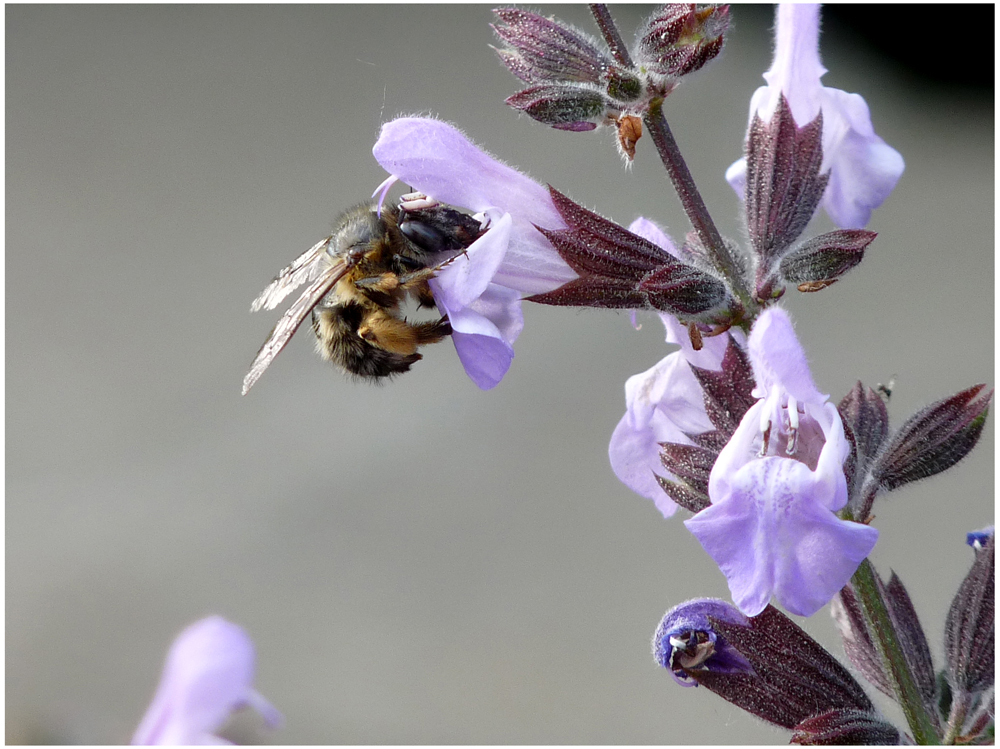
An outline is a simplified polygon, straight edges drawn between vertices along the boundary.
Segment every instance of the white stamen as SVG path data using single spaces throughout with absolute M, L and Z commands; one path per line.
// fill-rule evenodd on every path
M 789 430 L 789 438 L 786 447 L 786 455 L 792 455 L 796 452 L 797 434 L 799 422 L 799 418 L 796 399 L 789 394 L 787 408 L 788 412 Z
M 430 208 L 437 206 L 439 202 L 420 192 L 414 192 L 401 196 L 400 201 L 400 207 L 405 211 L 412 211 Z

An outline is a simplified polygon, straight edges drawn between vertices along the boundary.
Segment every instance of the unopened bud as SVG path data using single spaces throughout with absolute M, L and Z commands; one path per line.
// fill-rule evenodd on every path
M 514 108 L 524 112 L 534 119 L 557 129 L 576 131 L 592 130 L 605 121 L 607 111 L 614 106 L 611 101 L 598 91 L 580 86 L 565 84 L 540 84 L 523 90 L 507 98 L 506 103 Z
M 780 264 L 780 273 L 787 282 L 802 285 L 816 285 L 820 288 L 809 288 L 804 290 L 818 290 L 831 284 L 862 261 L 866 249 L 876 236 L 874 232 L 856 229 L 834 231 L 812 238 L 782 257 Z
M 498 37 L 509 45 L 510 49 L 497 51 L 501 58 L 514 75 L 526 82 L 570 82 L 600 84 L 602 72 L 614 64 L 610 54 L 582 32 L 567 24 L 516 8 L 502 8 L 493 10 L 500 22 L 492 27 Z
M 693 4 L 668 4 L 656 10 L 638 30 L 633 56 L 637 64 L 661 75 L 679 77 L 699 69 L 720 53 L 724 43 L 724 37 L 729 25 L 729 5 L 699 7 Z

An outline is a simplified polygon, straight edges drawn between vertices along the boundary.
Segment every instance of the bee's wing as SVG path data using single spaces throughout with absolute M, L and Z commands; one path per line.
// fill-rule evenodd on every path
M 264 309 L 273 309 L 289 294 L 304 283 L 310 282 L 318 278 L 322 271 L 328 267 L 322 260 L 331 237 L 322 240 L 301 255 L 291 264 L 280 272 L 277 276 L 252 303 L 250 311 L 254 312 Z
M 289 308 L 278 322 L 257 354 L 243 382 L 242 395 L 246 394 L 288 342 L 310 312 L 348 271 L 351 266 L 342 262 L 329 267 L 323 275 L 317 278 Z

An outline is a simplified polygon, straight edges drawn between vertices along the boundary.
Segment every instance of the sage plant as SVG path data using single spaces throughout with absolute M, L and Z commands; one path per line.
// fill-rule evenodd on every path
M 485 152 L 449 122 L 409 116 L 385 123 L 372 152 L 389 177 L 377 193 L 399 180 L 434 200 L 476 213 L 486 230 L 464 253 L 443 267 L 431 284 L 437 306 L 450 321 L 454 346 L 468 376 L 484 391 L 497 385 L 512 365 L 524 303 L 657 312 L 676 351 L 625 383 L 625 413 L 609 440 L 610 468 L 623 483 L 669 518 L 678 514 L 729 583 L 732 602 L 708 598 L 672 603 L 653 635 L 653 658 L 682 686 L 701 686 L 760 719 L 789 730 L 792 744 L 994 743 L 994 527 L 968 533 L 974 560 L 945 617 L 945 665 L 934 665 L 923 629 L 902 579 L 878 575 L 867 558 L 887 528 L 874 526 L 873 504 L 901 486 L 943 472 L 968 454 L 981 436 L 993 391 L 981 383 L 932 403 L 892 429 L 881 392 L 860 383 L 837 399 L 812 378 L 808 362 L 809 340 L 800 340 L 781 301 L 788 292 L 820 293 L 860 265 L 876 234 L 864 228 L 904 173 L 903 157 L 875 133 L 867 104 L 861 96 L 822 86 L 818 5 L 779 5 L 773 63 L 751 100 L 743 155 L 722 175 L 699 175 L 699 179 L 727 179 L 743 200 L 744 245 L 722 238 L 665 120 L 663 103 L 673 90 L 720 53 L 729 32 L 730 7 L 672 4 L 653 10 L 627 46 L 606 6 L 591 6 L 601 38 L 517 7 L 495 10 L 499 59 L 523 85 L 506 103 L 543 125 L 575 133 L 610 127 L 623 158 L 633 160 L 638 139 L 648 133 L 692 225 L 689 234 L 670 238 L 648 217 L 625 228 L 575 203 L 564 189 L 542 186 Z M 252 648 L 241 632 L 218 618 L 195 624 L 174 646 L 160 690 L 135 739 L 142 743 L 209 740 L 230 709 L 252 703 L 273 721 L 277 716 L 251 688 Z M 811 638 L 792 617 L 812 617 L 828 603 L 855 672 L 902 707 L 906 725 L 891 724 L 845 665 Z M 822 208 L 838 229 L 810 235 L 811 220 Z M 933 552 L 962 553 L 961 543 L 944 541 Z
M 625 229 L 584 208 L 555 187 L 535 204 L 554 209 L 562 221 L 545 218 L 533 226 L 577 277 L 524 297 L 537 304 L 657 311 L 677 352 L 626 383 L 626 412 L 610 439 L 609 456 L 615 475 L 669 518 L 680 508 L 693 514 L 684 522 L 728 581 L 733 603 L 706 599 L 681 603 L 668 610 L 653 639 L 654 658 L 681 684 L 701 685 L 759 718 L 791 730 L 793 743 L 993 743 L 993 528 L 969 534 L 977 556 L 947 615 L 945 670 L 935 672 L 922 628 L 899 577 L 883 581 L 867 560 L 881 533 L 872 524 L 873 502 L 902 485 L 949 469 L 974 447 L 983 429 L 993 391 L 980 384 L 926 407 L 892 431 L 881 394 L 860 384 L 836 401 L 812 380 L 804 345 L 779 301 L 791 286 L 803 293 L 821 292 L 861 263 L 876 234 L 863 228 L 903 174 L 903 157 L 876 134 L 863 97 L 821 85 L 818 5 L 779 5 L 773 63 L 752 98 L 744 154 L 724 175 L 744 201 L 745 247 L 721 237 L 665 121 L 662 103 L 678 84 L 718 54 L 728 33 L 729 7 L 673 4 L 657 9 L 641 24 L 631 48 L 625 44 L 606 6 L 591 6 L 603 42 L 565 23 L 511 7 L 496 10 L 500 60 L 527 86 L 506 101 L 542 124 L 572 132 L 614 127 L 620 152 L 630 161 L 644 129 L 649 133 L 692 224 L 692 232 L 674 241 L 646 218 Z M 848 658 L 866 679 L 901 704 L 908 725 L 892 726 L 846 668 L 771 603 L 806 618 L 831 602 Z M 527 295 L 517 278 L 551 265 L 549 248 L 541 246 L 510 261 L 492 282 Z M 394 164 L 444 126 L 425 120 L 410 144 L 395 143 Z M 807 226 L 821 208 L 839 229 L 810 237 Z M 395 167 L 381 157 L 391 122 L 374 150 L 390 173 Z M 474 176 L 462 175 L 464 193 L 474 192 Z M 457 159 L 458 149 L 448 147 L 437 156 Z M 419 186 L 422 167 L 406 175 Z

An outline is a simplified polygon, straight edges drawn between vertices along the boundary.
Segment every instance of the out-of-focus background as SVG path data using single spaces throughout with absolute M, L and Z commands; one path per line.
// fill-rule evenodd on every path
M 649 640 L 665 609 L 694 596 L 729 597 L 724 579 L 677 517 L 668 520 L 614 479 L 606 455 L 609 436 L 624 411 L 624 382 L 668 354 L 661 324 L 651 315 L 634 331 L 626 314 L 528 306 L 514 364 L 499 388 L 482 393 L 466 378 L 449 341 L 429 348 L 415 370 L 382 388 L 353 383 L 315 356 L 309 330 L 301 332 L 246 398 L 240 396 L 241 377 L 278 314 L 248 314 L 250 302 L 279 269 L 329 231 L 341 210 L 366 198 L 385 175 L 370 154 L 380 124 L 400 114 L 429 113 L 454 123 L 493 154 L 622 224 L 647 215 L 680 239 L 688 225 L 648 137 L 640 141 L 634 167 L 624 170 L 609 132 L 569 134 L 541 127 L 502 104 L 519 86 L 495 58 L 488 6 L 10 6 L 6 9 L 7 159 L 6 741 L 11 742 L 126 742 L 149 703 L 171 638 L 196 618 L 217 612 L 246 627 L 258 647 L 258 687 L 286 716 L 283 730 L 268 733 L 254 714 L 240 714 L 225 735 L 244 743 L 785 743 L 788 734 L 760 724 L 702 689 L 681 689 L 650 659 Z M 821 38 L 827 85 L 865 95 L 878 133 L 906 157 L 907 172 L 869 227 L 880 233 L 859 269 L 825 292 L 785 297 L 820 388 L 838 401 L 858 379 L 871 386 L 896 378 L 889 409 L 895 426 L 920 407 L 994 376 L 994 126 L 992 89 L 923 76 L 872 47 L 859 32 L 833 16 Z M 876 503 L 874 564 L 906 582 L 940 664 L 944 614 L 973 557 L 964 533 L 993 522 L 993 417 L 978 449 L 960 466 Z M 772 10 L 737 5 L 725 53 L 669 97 L 667 117 L 723 233 L 739 239 L 739 205 L 722 172 L 740 155 L 750 97 L 770 62 Z M 991 50 L 993 8 L 979 5 L 962 24 Z M 835 653 L 843 653 L 826 609 L 802 624 Z M 628 39 L 648 8 L 617 5 L 612 11 Z M 543 11 L 593 30 L 586 8 L 562 6 Z M 909 46 L 938 49 L 924 34 Z M 829 230 L 823 217 L 808 232 Z

